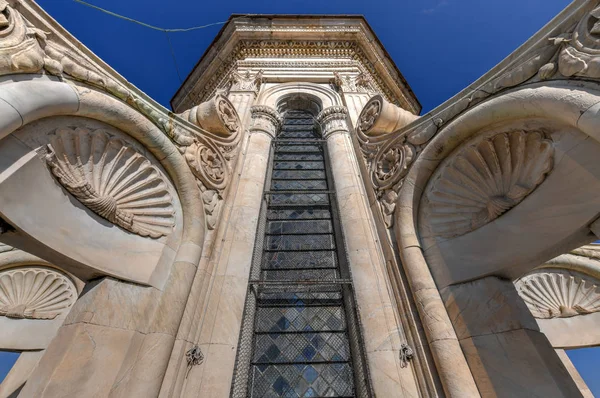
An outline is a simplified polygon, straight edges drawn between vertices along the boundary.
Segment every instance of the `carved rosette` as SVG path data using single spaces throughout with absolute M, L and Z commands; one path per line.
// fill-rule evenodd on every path
M 209 189 L 219 190 L 225 188 L 229 178 L 229 173 L 226 160 L 217 147 L 208 140 L 196 141 L 191 145 L 185 148 L 184 156 L 194 175 Z
M 174 211 L 171 195 L 168 191 L 168 186 L 161 172 L 147 159 L 123 141 L 110 135 L 103 130 L 59 128 L 51 139 L 46 160 L 52 173 L 65 189 L 93 212 L 128 231 L 146 237 L 158 238 L 171 233 L 175 223 Z
M 265 133 L 274 138 L 281 127 L 283 120 L 281 116 L 277 111 L 270 107 L 262 105 L 255 106 L 252 106 L 250 110 L 252 119 L 250 131 L 260 131 Z
M 65 312 L 73 305 L 77 298 L 77 290 L 72 281 L 65 275 L 52 269 L 37 267 L 23 267 L 4 270 L 0 271 L 0 316 L 24 319 L 53 319 Z
M 494 135 L 464 147 L 456 153 L 438 169 L 426 194 L 429 202 L 428 220 L 435 235 L 447 238 L 460 236 L 477 229 L 492 221 L 519 203 L 541 183 L 552 169 L 554 149 L 551 140 L 545 138 L 542 132 L 511 131 Z
M 515 282 L 516 289 L 527 305 L 534 317 L 543 319 L 571 317 L 600 311 L 600 281 L 590 276 L 576 272 L 557 269 L 540 269 L 522 277 Z
M 347 116 L 348 112 L 346 108 L 342 106 L 331 106 L 320 112 L 316 119 L 317 123 L 319 123 L 323 137 L 327 137 L 336 132 L 348 132 Z

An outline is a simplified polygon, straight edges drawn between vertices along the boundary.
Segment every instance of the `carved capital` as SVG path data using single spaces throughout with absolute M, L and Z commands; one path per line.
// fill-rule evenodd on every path
M 270 107 L 262 105 L 252 106 L 250 110 L 252 119 L 250 131 L 261 131 L 275 138 L 283 122 L 283 118 L 277 111 Z
M 320 112 L 316 119 L 317 123 L 321 126 L 321 129 L 323 137 L 327 137 L 336 132 L 349 132 L 348 128 L 347 119 L 348 112 L 346 108 L 342 106 L 332 106 L 327 108 Z
M 249 70 L 244 73 L 233 72 L 231 76 L 231 81 L 230 85 L 229 92 L 251 92 L 257 95 L 263 82 L 263 71 L 259 70 L 256 74 L 251 74 Z
M 209 100 L 182 113 L 181 117 L 212 133 L 224 136 L 229 136 L 238 132 L 241 125 L 238 114 L 231 102 L 221 93 L 218 93 Z
M 377 92 L 373 87 L 373 85 L 370 81 L 366 74 L 362 72 L 357 75 L 355 74 L 344 74 L 337 72 L 333 72 L 334 76 L 332 82 L 336 87 L 340 91 L 344 93 L 367 93 L 372 94 Z

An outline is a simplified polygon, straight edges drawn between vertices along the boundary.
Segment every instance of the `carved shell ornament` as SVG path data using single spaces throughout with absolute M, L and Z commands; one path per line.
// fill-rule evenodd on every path
M 70 308 L 77 299 L 77 291 L 72 281 L 64 275 L 56 271 L 44 268 L 25 267 L 0 271 L 0 315 L 12 318 L 41 319 L 53 319 Z
M 560 317 L 561 318 L 591 313 L 600 311 L 600 282 L 584 275 L 573 274 L 559 271 L 554 272 L 537 272 L 524 276 L 515 282 L 516 288 L 532 313 L 534 317 L 543 319 Z
M 105 130 L 98 130 L 59 128 L 51 139 L 46 159 L 52 173 L 65 188 L 84 205 L 100 216 L 130 232 L 147 237 L 158 238 L 171 233 L 175 223 L 174 211 L 171 194 L 161 172 L 147 159 L 120 139 L 110 136 Z
M 448 238 L 460 236 L 484 226 L 518 204 L 542 182 L 553 167 L 553 157 L 554 149 L 551 141 L 538 132 L 512 131 L 495 135 L 460 150 L 449 162 L 442 166 L 427 194 L 429 202 L 429 222 L 435 235 Z

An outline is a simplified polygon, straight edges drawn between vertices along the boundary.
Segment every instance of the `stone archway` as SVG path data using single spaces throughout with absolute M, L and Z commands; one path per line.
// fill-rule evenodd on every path
M 430 315 L 435 312 L 437 321 L 429 330 L 432 349 L 443 378 L 445 366 L 451 364 L 441 356 L 451 353 L 459 359 L 463 351 L 480 392 L 508 393 L 511 388 L 540 388 L 545 385 L 568 395 L 577 391 L 565 370 L 514 289 L 511 280 L 553 257 L 596 239 L 592 232 L 600 204 L 595 192 L 600 188 L 600 173 L 596 160 L 600 152 L 598 133 L 600 94 L 592 84 L 583 88 L 572 82 L 553 82 L 523 87 L 492 98 L 463 113 L 443 128 L 423 150 L 407 175 L 399 194 L 395 230 L 401 256 L 416 298 Z M 486 350 L 497 353 L 505 349 L 505 357 L 512 357 L 512 369 L 493 377 L 491 369 L 502 365 L 496 358 L 486 357 Z M 537 368 L 536 387 L 529 385 L 519 364 Z M 460 376 L 456 367 L 446 381 L 449 385 L 461 379 L 470 380 L 469 368 Z M 494 339 L 505 339 L 501 349 L 486 341 L 486 335 Z M 536 353 L 525 351 L 521 347 L 535 347 Z M 445 220 L 450 220 L 452 229 L 445 228 Z M 470 190 L 459 188 L 474 183 Z
M 155 395 L 160 388 L 195 272 L 198 265 L 206 226 L 202 201 L 193 175 L 185 160 L 168 137 L 143 115 L 117 99 L 94 89 L 58 81 L 21 79 L 4 85 L 0 96 L 3 116 L 0 130 L 5 143 L 19 127 L 38 121 L 42 123 L 50 117 L 72 117 L 106 124 L 132 137 L 157 158 L 171 180 L 181 205 L 182 219 L 177 238 L 168 241 L 156 262 L 154 278 L 138 281 L 155 286 L 147 287 L 107 278 L 97 279 L 86 287 L 85 294 L 75 304 L 67 319 L 50 345 L 23 393 L 37 396 L 48 392 L 75 394 L 79 391 L 94 391 L 103 395 L 112 389 L 115 382 L 120 390 L 133 395 Z M 141 355 L 134 366 L 121 367 L 122 362 L 131 356 Z M 19 165 L 18 161 L 4 165 L 4 178 Z M 91 380 L 87 375 L 101 369 L 105 376 Z M 111 358 L 110 368 L 102 352 L 119 352 Z M 86 275 L 112 274 L 99 267 Z M 76 373 L 68 363 L 73 361 L 80 364 Z M 62 373 L 62 383 L 49 376 Z M 147 383 L 136 382 L 142 372 Z M 92 349 L 89 338 L 95 335 L 96 339 Z M 135 273 L 126 279 L 137 280 Z M 153 352 L 152 358 L 145 356 L 147 352 Z M 15 223 L 18 231 L 21 223 Z

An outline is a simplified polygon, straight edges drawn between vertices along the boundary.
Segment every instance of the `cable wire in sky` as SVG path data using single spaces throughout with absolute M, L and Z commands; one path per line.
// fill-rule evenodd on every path
M 86 2 L 82 0 L 72 0 L 75 2 L 89 7 L 105 13 L 112 16 L 131 22 L 135 23 L 148 28 L 155 30 L 166 32 L 186 32 L 201 29 L 212 26 L 225 24 L 227 21 L 216 22 L 204 25 L 187 28 L 179 28 L 171 29 L 163 28 L 152 25 L 130 18 L 110 11 Z

